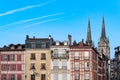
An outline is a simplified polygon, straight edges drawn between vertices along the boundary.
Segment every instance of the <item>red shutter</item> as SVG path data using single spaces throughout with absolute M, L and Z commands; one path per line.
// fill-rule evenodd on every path
M 21 68 L 21 64 L 18 64 L 17 67 L 17 71 L 21 71 L 22 69 Z
M 17 61 L 21 61 L 21 55 L 19 55 L 21 54 L 17 55 Z
M 22 75 L 20 74 L 17 75 L 17 80 L 22 80 Z

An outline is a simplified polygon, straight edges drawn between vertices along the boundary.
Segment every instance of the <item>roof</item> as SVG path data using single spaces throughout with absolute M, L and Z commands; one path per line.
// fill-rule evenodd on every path
M 7 47 L 6 45 L 1 48 L 0 47 L 0 51 L 24 51 L 25 49 L 25 45 L 23 44 L 9 44 Z

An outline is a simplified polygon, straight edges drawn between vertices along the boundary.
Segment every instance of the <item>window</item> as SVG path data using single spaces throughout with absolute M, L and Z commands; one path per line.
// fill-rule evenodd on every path
M 11 70 L 14 71 L 15 69 L 15 65 L 13 63 L 11 66 Z
M 84 59 L 89 59 L 89 52 L 85 52 L 84 55 Z
M 35 75 L 33 74 L 31 74 L 31 80 L 35 80 Z
M 36 46 L 35 42 L 32 42 L 31 44 L 31 48 L 36 48 Z
M 62 62 L 62 69 L 67 69 L 67 60 L 61 60 Z
M 58 57 L 58 49 L 55 49 L 54 52 L 54 57 Z
M 46 60 L 46 55 L 47 54 L 43 53 L 41 55 L 41 60 Z
M 10 61 L 14 61 L 15 60 L 15 56 L 16 55 L 12 54 L 10 56 Z
M 20 74 L 17 75 L 17 80 L 22 80 L 22 75 Z
M 31 53 L 31 60 L 35 60 L 36 59 L 35 54 L 36 53 Z
M 41 64 L 41 69 L 44 69 L 45 71 L 46 68 L 44 63 Z
M 63 54 L 66 54 L 66 49 L 63 49 Z
M 41 43 L 41 48 L 46 48 L 46 43 L 44 42 Z
M 75 62 L 75 70 L 79 70 L 79 62 Z
M 54 74 L 54 80 L 58 80 L 58 74 L 56 74 L 58 73 Z
M 85 80 L 90 80 L 89 75 L 90 74 L 85 74 Z
M 10 80 L 15 80 L 15 74 L 11 74 L 10 76 Z
M 33 63 L 31 63 L 30 69 L 33 70 L 35 70 L 35 64 Z
M 75 74 L 75 80 L 81 80 L 78 78 L 80 78 L 79 74 Z
M 75 59 L 79 59 L 79 53 L 77 52 L 76 51 L 74 57 L 75 55 Z
M 53 69 L 58 69 L 59 67 L 59 61 L 56 59 L 54 59 L 53 62 Z
M 3 61 L 7 61 L 8 60 L 8 56 L 9 55 L 5 54 L 3 56 Z
M 21 54 L 17 55 L 17 61 L 21 61 L 21 55 L 19 55 Z
M 2 80 L 7 80 L 7 75 L 5 74 L 4 73 L 3 78 Z
M 45 74 L 41 74 L 41 80 L 46 80 L 46 75 Z
M 22 66 L 21 68 L 22 64 L 17 64 L 17 71 L 21 71 L 22 70 Z
M 62 80 L 67 80 L 67 74 L 63 73 L 62 76 Z
M 89 70 L 89 62 L 85 62 L 85 70 Z
M 8 68 L 7 64 L 3 64 L 3 69 L 2 67 L 3 71 L 7 71 L 8 69 Z

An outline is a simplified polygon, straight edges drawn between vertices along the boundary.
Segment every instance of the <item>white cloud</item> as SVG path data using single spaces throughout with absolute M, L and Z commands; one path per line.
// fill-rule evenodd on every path
M 40 4 L 28 6 L 21 8 L 16 9 L 5 12 L 0 14 L 0 16 L 3 16 L 15 13 L 16 12 L 24 11 L 25 10 L 37 7 L 40 7 L 46 5 L 52 1 L 47 1 L 49 2 L 45 2 Z M 55 0 L 51 0 L 53 1 Z
M 50 17 L 52 17 L 64 14 L 64 12 L 60 12 L 58 13 L 50 14 L 42 16 L 36 18 L 28 19 L 16 22 L 5 25 L 1 26 L 0 28 L 2 28 L 14 25 L 21 24 L 33 21 L 42 19 Z
M 59 17 L 61 18 L 56 18 L 44 20 L 37 22 L 23 27 L 26 28 L 31 27 L 35 25 L 41 24 L 53 21 L 63 18 L 65 17 Z

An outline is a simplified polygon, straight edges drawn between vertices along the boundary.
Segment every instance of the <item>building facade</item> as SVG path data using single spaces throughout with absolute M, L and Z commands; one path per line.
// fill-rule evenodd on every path
M 103 59 L 99 57 L 99 52 L 98 54 L 97 50 L 92 47 L 87 45 L 82 42 L 80 42 L 80 43 L 72 45 L 71 47 L 70 45 L 70 55 L 71 71 L 71 80 L 104 80 L 104 68 L 103 70 L 104 63 L 103 65 L 104 61 Z
M 50 49 L 51 51 L 51 80 L 70 80 L 70 65 L 69 52 L 69 48 L 68 41 L 61 42 L 59 41 L 55 41 L 52 45 Z
M 120 80 L 120 46 L 119 46 L 115 48 L 115 57 L 114 61 L 115 59 L 114 63 L 115 65 L 114 64 L 115 69 L 114 73 L 115 71 L 115 80 Z
M 10 46 L 5 46 L 2 48 L 0 48 L 0 68 L 1 72 L 0 73 L 1 73 L 0 77 L 1 75 L 1 80 L 25 80 L 25 46 L 20 44 L 15 45 L 13 44 L 8 45 Z
M 34 38 L 29 38 L 28 34 L 26 37 L 25 46 L 25 54 L 26 58 L 25 63 L 26 67 L 25 65 L 26 70 L 25 68 L 25 75 L 26 73 L 25 77 L 26 79 L 24 80 L 50 80 L 50 70 L 51 72 L 50 67 L 50 62 L 51 58 L 50 53 L 50 47 L 52 40 L 51 36 L 50 36 L 47 38 L 38 38 L 32 37 Z
M 117 70 L 118 72 L 117 65 L 117 61 L 114 57 L 114 59 L 111 59 L 110 70 L 110 75 L 111 73 L 110 78 L 110 80 L 118 80 L 117 77 L 117 73 L 118 75 Z

